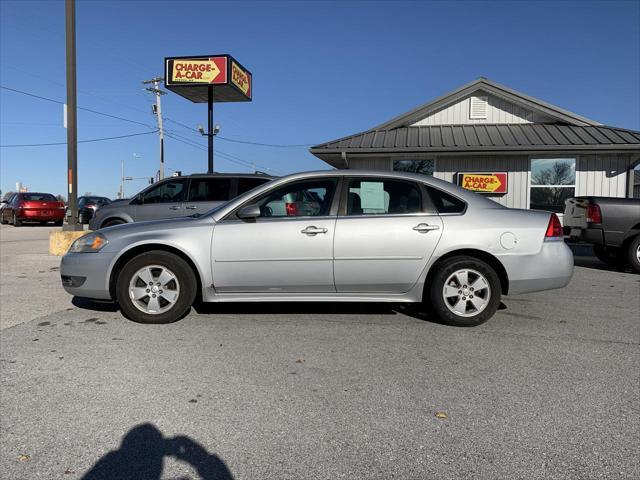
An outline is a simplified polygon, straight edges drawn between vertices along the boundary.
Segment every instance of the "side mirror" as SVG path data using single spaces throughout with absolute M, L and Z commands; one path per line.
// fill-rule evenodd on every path
M 246 206 L 241 209 L 237 212 L 237 217 L 243 219 L 254 219 L 261 216 L 261 212 L 260 207 L 256 204 L 252 204 L 247 206 Z

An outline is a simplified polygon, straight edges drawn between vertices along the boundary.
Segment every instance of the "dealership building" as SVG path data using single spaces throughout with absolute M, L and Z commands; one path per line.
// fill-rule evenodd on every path
M 311 153 L 336 168 L 388 170 L 417 172 L 460 184 L 466 188 L 483 193 L 503 205 L 514 208 L 532 208 L 563 212 L 565 198 L 584 195 L 631 197 L 638 194 L 634 169 L 640 164 L 640 132 L 621 128 L 606 126 L 486 79 L 481 78 L 452 92 L 369 130 L 311 147 Z

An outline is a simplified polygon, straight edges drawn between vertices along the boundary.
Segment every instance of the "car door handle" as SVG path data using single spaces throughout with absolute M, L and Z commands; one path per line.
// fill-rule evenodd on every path
M 170 206 L 169 209 L 172 210 L 178 210 L 181 208 L 178 206 Z
M 190 206 L 186 206 L 185 208 L 190 210 L 194 210 L 197 209 L 197 206 L 193 205 L 188 205 Z
M 437 225 L 430 225 L 425 223 L 421 223 L 413 227 L 413 230 L 422 233 L 426 233 L 433 230 L 437 230 L 441 228 Z
M 323 234 L 327 233 L 328 229 L 326 228 L 320 228 L 313 226 L 309 226 L 302 230 L 301 229 L 301 233 L 311 236 L 313 236 L 319 234 Z

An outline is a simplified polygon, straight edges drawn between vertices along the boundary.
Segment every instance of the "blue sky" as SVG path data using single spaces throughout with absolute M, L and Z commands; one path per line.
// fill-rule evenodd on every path
M 162 73 L 163 56 L 230 53 L 254 73 L 254 102 L 217 104 L 214 113 L 222 137 L 262 143 L 293 145 L 318 143 L 365 130 L 483 75 L 510 87 L 608 125 L 640 130 L 640 1 L 555 2 L 365 2 L 295 2 L 79 1 L 77 8 L 78 105 L 153 126 L 152 97 L 143 91 L 140 81 Z M 64 1 L 4 1 L 0 2 L 0 84 L 64 102 L 65 96 Z M 127 176 L 153 176 L 158 166 L 158 135 L 143 136 L 79 145 L 79 191 L 114 196 L 119 187 L 120 159 L 125 159 Z M 65 142 L 62 106 L 0 89 L 0 145 Z M 2 192 L 12 190 L 18 180 L 33 190 L 66 194 L 66 146 L 0 148 Z M 276 148 L 233 143 L 217 139 L 216 171 L 249 171 L 251 162 L 280 174 L 328 167 L 302 147 Z M 82 140 L 146 132 L 148 127 L 80 111 L 78 139 Z M 206 151 L 167 138 L 166 166 L 187 173 L 206 171 Z M 206 104 L 193 104 L 171 92 L 163 98 L 163 116 L 192 127 L 206 123 Z M 164 126 L 174 133 L 205 145 L 204 137 L 168 120 Z M 127 183 L 128 194 L 145 187 L 144 180 Z

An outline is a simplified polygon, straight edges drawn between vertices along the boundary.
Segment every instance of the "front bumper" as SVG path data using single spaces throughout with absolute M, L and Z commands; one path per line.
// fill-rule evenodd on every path
M 569 283 L 573 275 L 574 263 L 573 253 L 563 241 L 544 242 L 539 253 L 532 255 L 499 256 L 501 261 L 506 268 L 509 279 L 509 295 L 562 288 Z
M 115 259 L 115 253 L 101 252 L 95 253 L 67 253 L 61 260 L 60 272 L 63 288 L 70 294 L 76 296 L 96 299 L 107 300 L 111 299 L 109 288 L 109 274 L 113 263 Z

